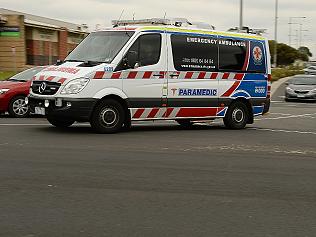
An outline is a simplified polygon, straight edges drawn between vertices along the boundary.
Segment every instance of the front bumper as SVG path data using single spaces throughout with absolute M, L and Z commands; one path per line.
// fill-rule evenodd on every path
M 289 100 L 301 100 L 312 101 L 316 100 L 316 94 L 299 94 L 293 93 L 289 94 L 291 93 L 286 93 L 285 96 L 286 99 Z
M 56 98 L 45 99 L 33 97 L 28 97 L 28 101 L 31 113 L 35 113 L 35 107 L 45 108 L 45 115 L 47 115 L 58 118 L 83 122 L 89 121 L 95 105 L 96 105 L 97 101 L 96 99 L 82 99 L 58 98 L 60 103 L 61 104 L 56 103 Z M 45 105 L 45 100 L 49 102 L 49 106 Z

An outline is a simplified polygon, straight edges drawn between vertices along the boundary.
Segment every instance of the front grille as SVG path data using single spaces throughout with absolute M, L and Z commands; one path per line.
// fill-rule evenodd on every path
M 32 87 L 31 88 L 33 93 L 43 95 L 53 95 L 57 92 L 61 85 L 61 83 L 46 81 L 33 81 Z
M 295 90 L 295 93 L 300 94 L 306 94 L 310 91 L 307 91 Z

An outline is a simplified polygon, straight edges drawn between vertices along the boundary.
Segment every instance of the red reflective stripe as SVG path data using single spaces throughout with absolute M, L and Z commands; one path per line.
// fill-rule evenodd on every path
M 200 72 L 198 76 L 198 79 L 204 79 L 206 74 L 206 72 Z
M 129 72 L 128 77 L 126 78 L 131 79 L 135 79 L 137 75 L 138 72 L 136 71 L 134 72 Z
M 211 75 L 210 79 L 216 79 L 218 75 L 218 73 L 211 73 Z
M 222 77 L 222 79 L 228 79 L 230 74 L 228 73 L 224 73 Z
M 119 79 L 121 75 L 121 72 L 115 72 L 117 73 L 113 73 L 111 77 L 111 79 Z
M 44 80 L 45 76 L 43 75 L 42 74 L 39 78 L 39 80 Z
M 145 110 L 146 109 L 138 109 L 134 115 L 133 118 L 140 118 L 143 113 Z
M 187 72 L 185 76 L 185 79 L 191 79 L 193 75 L 193 72 Z
M 247 51 L 243 67 L 242 66 L 242 71 L 246 71 L 248 67 L 249 63 L 249 54 L 250 46 L 250 42 L 248 42 L 247 45 Z
M 55 77 L 56 76 L 51 76 L 47 78 L 46 81 L 52 81 Z
M 143 79 L 147 79 L 151 78 L 152 72 L 150 71 L 148 71 L 144 73 L 143 78 Z
M 217 108 L 181 108 L 176 117 L 203 117 L 216 116 L 217 110 Z
M 235 73 L 234 79 L 237 80 L 242 80 L 244 76 L 245 75 L 241 73 L 237 73 L 236 75 Z
M 158 108 L 154 108 L 154 110 L 153 108 L 147 117 L 148 118 L 154 118 L 157 114 L 159 110 Z
M 62 84 L 65 82 L 66 78 L 62 78 L 57 81 Z
M 105 73 L 104 71 L 97 71 L 95 74 L 94 79 L 102 79 Z
M 234 82 L 234 83 L 230 89 L 225 92 L 222 96 L 223 97 L 227 97 L 231 95 L 239 85 L 241 82 L 239 81 L 238 81 Z
M 219 114 L 225 110 L 225 107 L 218 107 L 217 110 L 217 114 Z
M 167 108 L 167 110 L 164 114 L 163 117 L 169 117 L 172 112 L 174 109 L 175 108 Z

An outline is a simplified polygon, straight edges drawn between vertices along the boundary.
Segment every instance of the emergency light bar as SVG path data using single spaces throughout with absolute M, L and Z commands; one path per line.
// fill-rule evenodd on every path
M 209 29 L 215 29 L 215 27 L 210 25 L 207 23 L 200 23 L 202 22 L 193 23 L 189 22 L 186 18 L 173 18 L 169 19 L 161 18 L 152 18 L 150 19 L 128 20 L 112 20 L 112 23 L 113 27 L 123 26 L 132 25 L 168 25 L 180 27 L 189 27 Z
M 267 32 L 265 31 L 268 29 L 252 29 L 248 27 L 243 27 L 241 30 L 237 27 L 233 28 L 228 29 L 228 32 L 234 32 L 245 33 L 252 34 L 261 35 Z

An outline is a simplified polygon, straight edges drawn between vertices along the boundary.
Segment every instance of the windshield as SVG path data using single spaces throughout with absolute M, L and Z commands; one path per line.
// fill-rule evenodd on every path
M 44 69 L 44 67 L 33 67 L 35 68 L 28 69 L 17 74 L 11 77 L 9 80 L 20 80 L 24 81 L 31 80 L 34 75 L 36 75 L 36 74 Z
M 94 32 L 87 36 L 68 56 L 64 61 L 90 61 L 95 62 L 110 63 L 123 47 L 134 33 L 135 32 Z
M 316 85 L 316 78 L 306 77 L 308 78 L 296 78 L 291 81 L 291 84 L 298 85 Z

